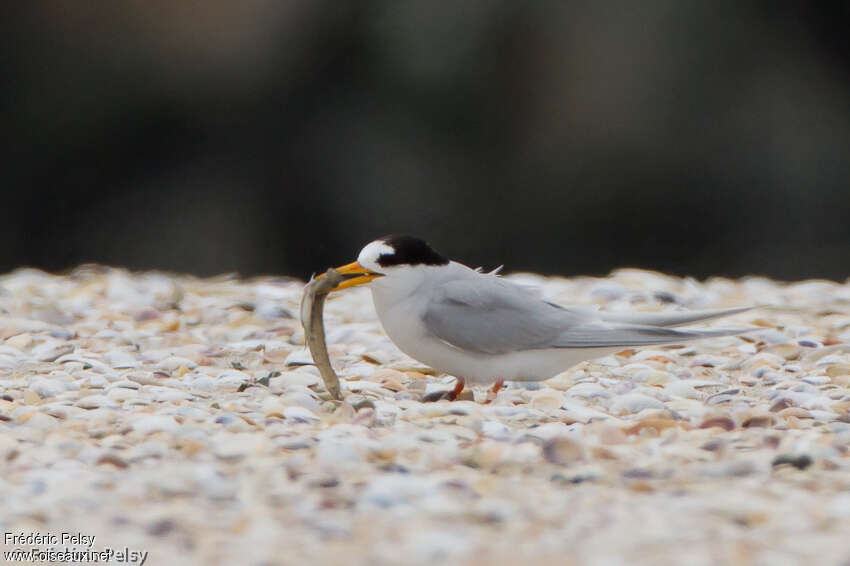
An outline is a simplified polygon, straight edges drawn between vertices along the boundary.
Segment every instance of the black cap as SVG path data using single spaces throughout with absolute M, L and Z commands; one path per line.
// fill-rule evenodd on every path
M 381 254 L 377 260 L 378 265 L 385 267 L 403 265 L 447 265 L 450 261 L 432 249 L 424 240 L 408 235 L 390 235 L 379 239 L 384 243 L 393 248 L 394 252 L 390 254 Z

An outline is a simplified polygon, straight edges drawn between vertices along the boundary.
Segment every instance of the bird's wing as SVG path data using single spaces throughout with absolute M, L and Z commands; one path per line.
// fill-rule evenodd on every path
M 623 312 L 620 320 L 600 317 L 601 312 L 580 308 L 567 308 L 538 299 L 524 289 L 502 279 L 484 276 L 443 283 L 436 288 L 424 311 L 423 320 L 429 331 L 445 343 L 467 351 L 490 354 L 502 354 L 521 350 L 555 348 L 592 348 L 637 346 L 681 342 L 709 337 L 739 334 L 746 331 L 737 329 L 707 330 L 677 330 L 665 327 L 631 322 Z M 681 324 L 681 317 L 692 313 L 659 314 L 650 319 L 658 324 Z M 711 318 L 722 314 L 693 313 L 694 317 L 687 321 Z M 633 321 L 644 320 L 647 315 L 635 313 Z M 739 309 L 731 309 L 723 314 L 731 314 Z
M 433 295 L 425 307 L 423 321 L 431 333 L 447 344 L 469 351 L 490 354 L 502 354 L 514 351 L 552 347 L 553 342 L 565 331 L 571 327 L 589 319 L 588 314 L 566 310 L 540 300 L 525 289 L 503 279 L 486 275 L 480 275 L 473 278 L 445 282 L 435 288 Z
M 754 307 L 738 307 L 720 310 L 688 311 L 653 313 L 619 312 L 612 312 L 600 311 L 595 314 L 603 321 L 648 326 L 674 327 L 693 322 L 707 320 L 731 315 L 749 310 Z

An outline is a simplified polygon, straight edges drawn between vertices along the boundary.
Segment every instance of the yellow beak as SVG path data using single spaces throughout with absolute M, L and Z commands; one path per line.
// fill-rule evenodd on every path
M 368 270 L 355 261 L 351 263 L 335 268 L 340 273 L 347 277 L 342 283 L 333 288 L 330 292 L 337 291 L 347 288 L 367 283 L 383 275 Z M 318 276 L 320 279 L 324 274 Z

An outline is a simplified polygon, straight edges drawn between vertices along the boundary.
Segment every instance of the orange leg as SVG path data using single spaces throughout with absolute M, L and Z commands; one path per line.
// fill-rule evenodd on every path
M 488 392 L 487 397 L 484 404 L 488 404 L 495 400 L 498 393 L 504 385 L 504 380 L 499 378 Z
M 446 397 L 449 401 L 455 401 L 460 394 L 463 390 L 465 386 L 465 382 L 463 378 L 456 378 L 456 384 L 454 388 Z

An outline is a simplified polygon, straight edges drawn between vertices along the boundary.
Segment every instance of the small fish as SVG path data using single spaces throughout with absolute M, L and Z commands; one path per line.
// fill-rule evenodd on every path
M 316 366 L 332 399 L 337 400 L 342 400 L 339 380 L 331 365 L 325 339 L 323 316 L 324 303 L 328 293 L 347 277 L 332 268 L 321 277 L 311 279 L 305 287 L 300 308 L 300 318 L 305 331 L 306 341 Z

